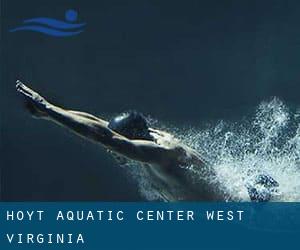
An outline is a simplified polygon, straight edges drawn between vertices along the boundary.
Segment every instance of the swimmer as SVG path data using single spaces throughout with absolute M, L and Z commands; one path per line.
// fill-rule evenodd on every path
M 133 160 L 142 163 L 140 167 L 145 167 L 152 177 L 153 184 L 160 190 L 162 199 L 167 201 L 186 200 L 223 201 L 231 199 L 219 187 L 214 169 L 201 156 L 198 152 L 184 144 L 167 132 L 149 127 L 147 119 L 141 114 L 137 112 L 127 112 L 123 113 L 109 121 L 107 121 L 93 115 L 83 112 L 65 109 L 51 104 L 47 100 L 18 80 L 16 86 L 17 91 L 25 98 L 28 110 L 37 118 L 50 120 L 67 128 L 79 135 L 94 142 L 101 144 L 111 152 L 129 160 Z M 191 176 L 189 169 L 190 166 L 196 167 L 202 174 L 209 177 L 195 181 Z

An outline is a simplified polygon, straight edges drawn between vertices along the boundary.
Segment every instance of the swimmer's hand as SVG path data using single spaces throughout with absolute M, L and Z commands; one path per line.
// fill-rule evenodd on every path
M 34 91 L 28 87 L 19 80 L 17 80 L 16 83 L 16 89 L 25 99 L 25 103 L 26 107 L 31 114 L 36 118 L 46 117 L 47 115 L 45 111 L 47 107 L 49 104 L 44 98 Z

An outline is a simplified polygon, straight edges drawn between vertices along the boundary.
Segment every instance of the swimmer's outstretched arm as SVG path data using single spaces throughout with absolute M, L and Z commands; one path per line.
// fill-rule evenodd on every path
M 139 140 L 130 140 L 123 136 L 116 133 L 108 128 L 108 122 L 90 114 L 82 112 L 63 109 L 50 103 L 44 98 L 19 81 L 17 81 L 16 90 L 25 97 L 26 101 L 30 104 L 32 109 L 37 113 L 37 117 L 53 121 L 68 128 L 83 137 L 91 140 L 100 143 L 111 150 L 121 154 L 131 159 L 149 163 L 154 163 L 161 164 L 168 159 L 172 154 L 172 149 L 162 147 L 151 141 Z

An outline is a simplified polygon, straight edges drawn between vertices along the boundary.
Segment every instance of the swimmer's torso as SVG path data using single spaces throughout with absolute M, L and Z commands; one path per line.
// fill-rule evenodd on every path
M 157 191 L 161 194 L 163 199 L 171 201 L 182 200 L 190 201 L 209 200 L 221 200 L 225 198 L 220 195 L 215 193 L 217 192 L 213 192 L 214 187 L 210 187 L 206 180 L 193 171 L 190 167 L 176 166 L 176 165 L 165 167 L 166 166 L 150 165 L 145 167 L 153 184 Z
M 171 135 L 165 132 L 157 131 L 151 133 L 156 143 L 162 146 L 175 149 L 171 151 L 175 155 L 168 158 L 175 160 L 165 162 L 164 165 L 150 165 L 146 167 L 152 182 L 157 186 L 157 187 L 164 197 L 167 196 L 171 200 L 220 200 L 225 198 L 217 192 L 211 191 L 217 189 L 209 184 L 209 180 L 201 176 L 201 172 L 205 166 L 197 166 L 195 165 L 191 166 L 191 161 L 193 150 L 183 145 L 181 145 L 179 141 Z

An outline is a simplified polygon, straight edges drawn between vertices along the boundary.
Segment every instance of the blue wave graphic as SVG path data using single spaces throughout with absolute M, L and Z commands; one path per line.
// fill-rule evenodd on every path
M 85 24 L 86 23 L 73 24 L 58 20 L 50 18 L 46 18 L 40 17 L 41 18 L 36 18 L 25 20 L 24 19 L 23 23 L 35 23 L 40 24 L 47 25 L 52 28 L 63 29 L 71 29 L 83 27 Z
M 37 26 L 31 25 L 33 26 L 26 26 L 18 27 L 14 29 L 10 30 L 10 32 L 20 31 L 25 30 L 38 32 L 53 36 L 59 37 L 63 37 L 76 35 L 82 32 L 83 32 L 83 30 L 66 32 L 67 31 L 62 31 L 56 30 L 41 26 Z
M 66 21 L 63 21 L 51 18 L 41 17 L 29 19 L 23 21 L 24 26 L 20 26 L 13 29 L 9 30 L 10 32 L 23 31 L 32 31 L 41 33 L 46 34 L 51 36 L 60 37 L 73 36 L 78 34 L 84 31 L 83 29 L 79 29 L 86 25 L 85 23 L 74 23 L 77 19 L 77 12 L 73 10 L 67 10 L 65 13 L 65 17 Z

